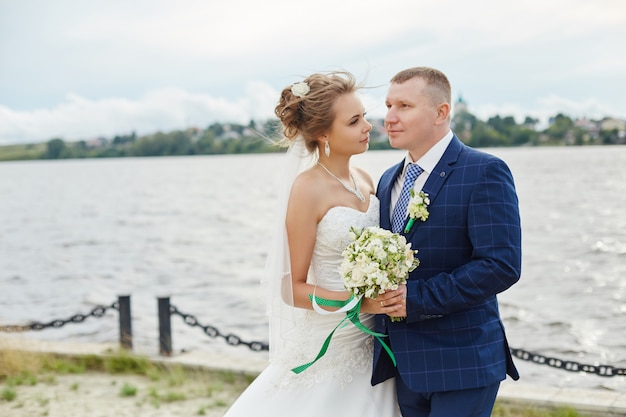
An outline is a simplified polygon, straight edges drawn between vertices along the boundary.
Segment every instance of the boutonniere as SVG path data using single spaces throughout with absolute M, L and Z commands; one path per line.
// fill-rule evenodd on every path
M 416 195 L 414 189 L 410 190 L 411 196 L 411 200 L 409 201 L 408 208 L 409 216 L 410 218 L 404 230 L 404 233 L 408 233 L 411 229 L 416 219 L 423 221 L 427 221 L 429 214 L 427 207 L 431 203 L 427 193 L 421 191 Z

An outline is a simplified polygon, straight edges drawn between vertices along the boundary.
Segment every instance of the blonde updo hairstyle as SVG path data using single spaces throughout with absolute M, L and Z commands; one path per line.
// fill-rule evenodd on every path
M 292 85 L 283 88 L 278 104 L 275 108 L 275 113 L 282 123 L 284 137 L 290 142 L 300 136 L 304 139 L 306 147 L 310 152 L 314 152 L 318 147 L 317 139 L 329 130 L 335 117 L 334 104 L 340 95 L 356 92 L 359 88 L 353 75 L 344 71 L 337 71 L 326 74 L 318 73 L 309 76 L 302 81 L 309 86 L 310 91 L 301 97 L 296 95 L 292 92 Z

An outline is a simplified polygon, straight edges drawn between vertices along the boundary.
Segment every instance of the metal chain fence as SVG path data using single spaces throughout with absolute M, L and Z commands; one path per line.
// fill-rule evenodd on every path
M 539 365 L 543 365 L 571 372 L 581 372 L 598 375 L 603 377 L 626 376 L 626 368 L 620 368 L 609 365 L 587 364 L 543 355 L 538 353 L 516 348 L 509 349 L 513 356 L 521 360 L 532 362 Z M 76 314 L 66 319 L 58 319 L 47 322 L 32 322 L 26 325 L 0 325 L 0 332 L 7 332 L 12 333 L 28 331 L 38 331 L 50 328 L 59 328 L 71 323 L 81 323 L 90 317 L 102 318 L 110 310 L 120 310 L 119 302 L 117 301 L 108 306 L 97 305 L 87 314 Z M 268 343 L 257 341 L 246 341 L 234 334 L 221 332 L 218 328 L 212 325 L 202 325 L 194 315 L 181 312 L 177 307 L 170 305 L 169 310 L 170 315 L 180 316 L 185 324 L 191 327 L 199 327 L 208 336 L 212 338 L 222 337 L 228 345 L 235 346 L 243 345 L 254 351 L 269 351 Z
M 216 327 L 209 325 L 204 325 L 200 324 L 195 316 L 181 312 L 177 307 L 170 305 L 170 314 L 182 317 L 184 323 L 192 327 L 200 327 L 206 335 L 213 338 L 220 337 L 225 339 L 226 343 L 233 346 L 245 345 L 254 351 L 269 351 L 269 346 L 267 343 L 255 341 L 248 342 L 243 340 L 238 336 L 233 334 L 226 334 L 219 331 Z
M 608 365 L 596 365 L 580 363 L 575 361 L 564 360 L 535 353 L 520 349 L 512 348 L 510 350 L 513 356 L 522 360 L 529 361 L 540 365 L 544 365 L 572 372 L 583 372 L 605 377 L 622 376 L 626 375 L 626 368 L 618 368 Z
M 58 319 L 50 321 L 46 323 L 38 322 L 34 322 L 24 325 L 4 325 L 0 326 L 0 331 L 3 332 L 15 332 L 13 333 L 28 331 L 38 331 L 50 328 L 60 328 L 71 323 L 83 323 L 87 318 L 92 317 L 100 318 L 104 316 L 108 309 L 119 310 L 119 304 L 117 301 L 108 306 L 99 305 L 93 308 L 89 314 L 76 314 L 66 319 Z

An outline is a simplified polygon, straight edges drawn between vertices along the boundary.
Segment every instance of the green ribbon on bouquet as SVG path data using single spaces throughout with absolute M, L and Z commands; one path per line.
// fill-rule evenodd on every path
M 389 355 L 395 367 L 396 365 L 395 357 L 389 346 L 381 339 L 388 336 L 373 331 L 361 323 L 359 317 L 362 299 L 360 297 L 358 302 L 350 309 L 346 312 L 346 315 L 332 331 L 327 337 L 315 359 L 308 363 L 299 366 L 292 369 L 292 372 L 298 374 L 302 372 L 312 365 L 318 360 L 323 357 L 328 349 L 331 340 L 336 330 L 347 325 L 347 321 L 351 322 L 360 330 L 365 333 L 374 337 L 378 340 Z M 352 301 L 354 297 L 352 296 L 347 300 L 343 301 L 337 300 L 329 300 L 310 295 L 309 297 L 313 302 L 313 300 L 319 305 L 330 307 L 336 307 L 340 308 L 345 306 Z

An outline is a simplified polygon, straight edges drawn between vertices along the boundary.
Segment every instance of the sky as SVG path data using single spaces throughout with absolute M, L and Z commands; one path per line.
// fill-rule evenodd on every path
M 461 96 L 473 114 L 484 120 L 494 115 L 514 116 L 519 124 L 529 115 L 544 123 L 559 112 L 575 118 L 626 117 L 626 3 L 622 0 L 531 0 L 508 2 L 497 0 L 317 0 L 311 3 L 292 0 L 18 0 L 0 0 L 0 145 L 44 142 L 57 136 L 69 141 L 136 133 L 140 135 L 191 127 L 204 128 L 215 122 L 248 124 L 250 120 L 263 121 L 272 118 L 280 90 L 312 73 L 347 69 L 368 87 L 361 92 L 369 118 L 384 118 L 384 101 L 389 79 L 400 70 L 415 66 L 430 66 L 442 70 L 451 81 L 454 102 Z

